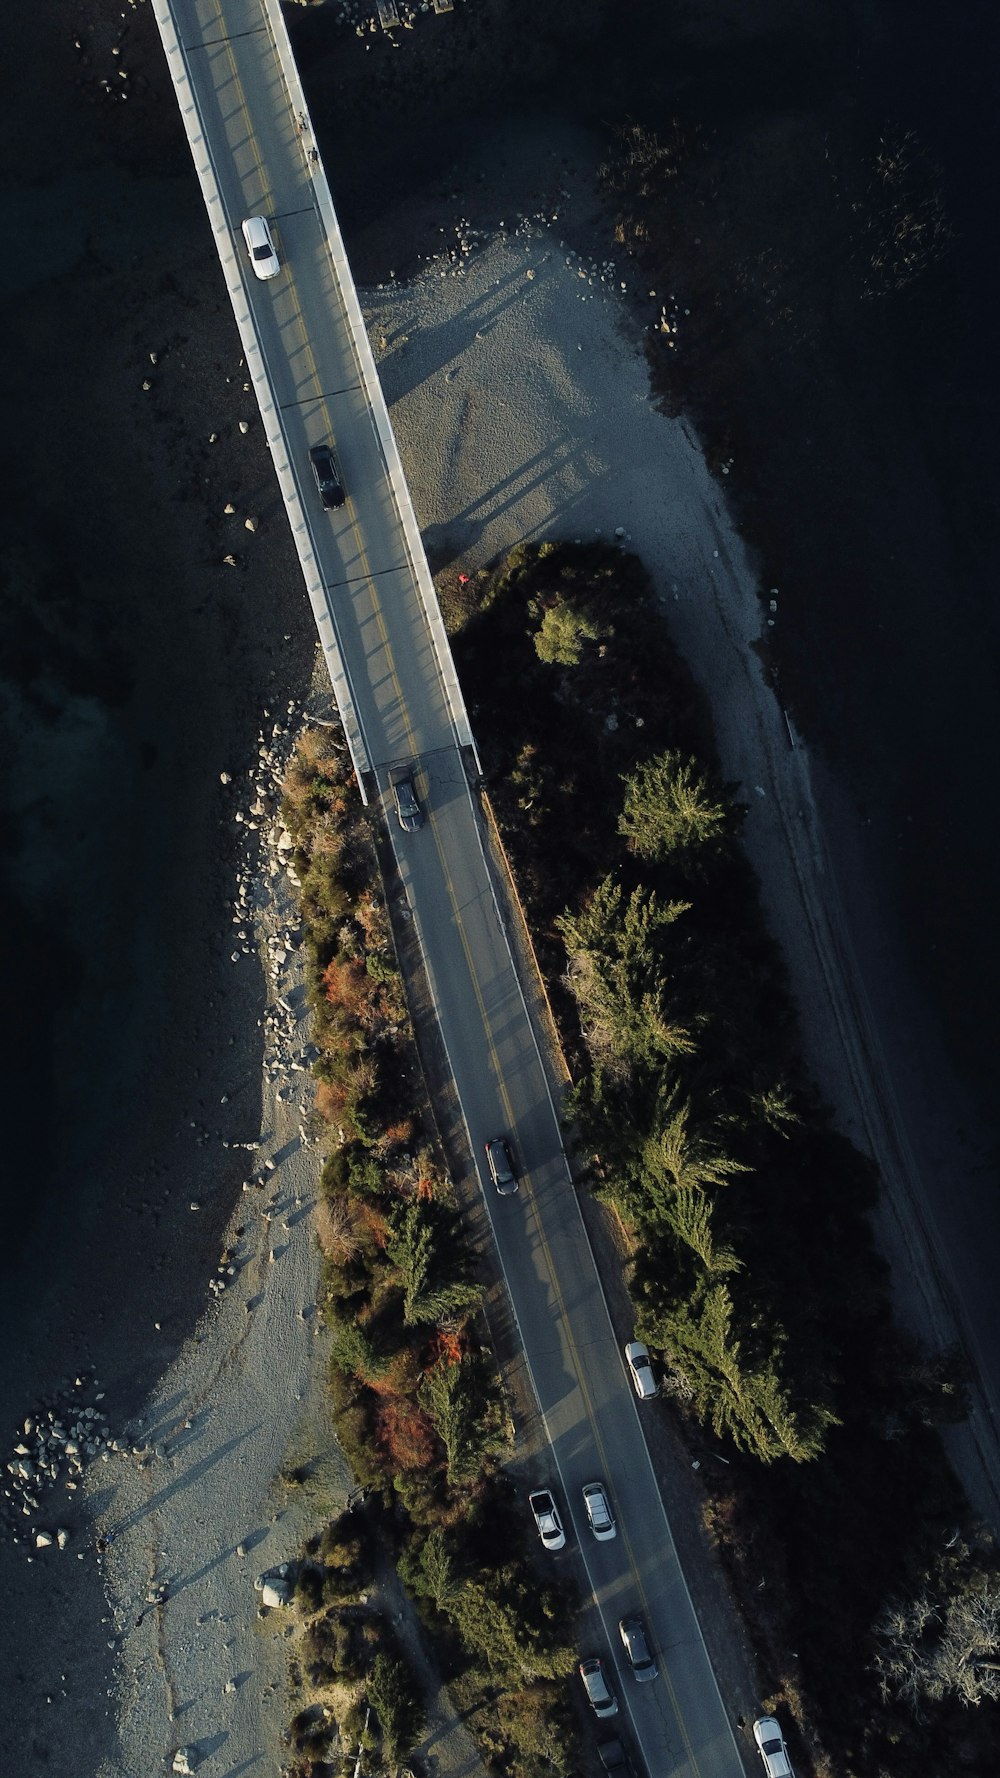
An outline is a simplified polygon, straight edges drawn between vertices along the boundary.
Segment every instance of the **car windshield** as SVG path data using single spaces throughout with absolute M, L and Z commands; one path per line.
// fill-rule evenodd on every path
M 254 258 L 259 260 L 271 257 L 271 250 L 266 242 L 262 242 L 254 248 Z

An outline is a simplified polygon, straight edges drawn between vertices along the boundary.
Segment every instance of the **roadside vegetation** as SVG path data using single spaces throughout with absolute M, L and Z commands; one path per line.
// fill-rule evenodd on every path
M 922 1778 L 930 1762 L 988 1774 L 1000 1723 L 1000 1566 L 947 1465 L 938 1428 L 964 1414 L 963 1368 L 954 1354 L 922 1352 L 892 1324 L 885 1273 L 868 1226 L 878 1187 L 869 1164 L 836 1131 L 802 1069 L 789 992 L 740 843 L 742 805 L 720 776 L 703 699 L 670 646 L 639 562 L 603 545 L 519 548 L 498 569 L 441 591 L 496 813 L 533 933 L 573 1079 L 567 1107 L 581 1172 L 627 1230 L 637 1331 L 660 1359 L 665 1391 L 705 1479 L 705 1519 L 727 1566 L 767 1680 L 762 1706 L 783 1713 L 799 1774 Z M 482 1290 L 427 1108 L 380 886 L 374 827 L 361 806 L 337 731 L 306 730 L 287 778 L 283 815 L 296 846 L 317 1046 L 317 1108 L 331 1135 L 318 1216 L 334 1350 L 330 1382 L 338 1440 L 367 1494 L 363 1517 L 415 1600 L 443 1676 L 493 1772 L 533 1778 L 580 1764 L 570 1692 L 575 1601 L 539 1577 L 536 1548 L 502 1474 L 510 1427 L 481 1309 Z M 335 1528 L 301 1571 L 300 1711 L 290 1731 L 300 1778 L 326 1773 L 329 1748 L 367 1746 L 375 1764 L 392 1763 L 419 1738 L 422 1704 L 403 1652 L 357 1593 L 338 1594 Z
M 572 1665 L 575 1600 L 536 1574 L 525 1513 L 514 1507 L 500 1464 L 511 1447 L 509 1420 L 481 1308 L 482 1292 L 427 1108 L 382 894 L 372 825 L 360 802 L 346 752 L 335 730 L 306 729 L 286 777 L 282 815 L 294 843 L 307 947 L 307 978 L 318 1049 L 316 1105 L 330 1138 L 316 1228 L 325 1259 L 326 1315 L 334 1337 L 330 1385 L 337 1439 L 366 1494 L 364 1507 L 344 1516 L 306 1551 L 297 1597 L 305 1623 L 293 1674 L 303 1703 L 288 1733 L 296 1755 L 295 1778 L 320 1778 L 332 1749 L 369 1749 L 369 1769 L 393 1764 L 420 1739 L 424 1708 L 410 1667 L 379 1613 L 361 1601 L 371 1581 L 370 1538 L 392 1559 L 417 1605 L 441 1673 L 477 1738 L 488 1769 L 515 1778 L 536 1778 L 574 1764 L 574 1729 L 567 1680 Z
M 892 1325 L 885 1272 L 868 1225 L 878 1186 L 869 1163 L 836 1132 L 801 1067 L 791 998 L 739 840 L 743 812 L 734 788 L 720 781 L 704 702 L 670 644 L 640 563 L 605 545 L 519 547 L 497 570 L 441 592 L 494 806 L 547 981 L 573 1079 L 569 1107 L 582 1167 L 631 1235 L 630 1283 L 638 1332 L 661 1357 L 666 1386 L 698 1455 L 715 1450 L 728 1465 L 706 1464 L 706 1517 L 724 1555 L 773 1687 L 768 1703 L 787 1706 L 819 1755 L 817 1771 L 914 1778 L 936 1762 L 986 1774 L 1000 1735 L 1000 1582 L 995 1551 L 976 1526 L 944 1456 L 937 1427 L 964 1414 L 963 1370 L 955 1355 L 921 1352 Z M 799 1770 L 809 1770 L 805 1746 L 792 1748 Z

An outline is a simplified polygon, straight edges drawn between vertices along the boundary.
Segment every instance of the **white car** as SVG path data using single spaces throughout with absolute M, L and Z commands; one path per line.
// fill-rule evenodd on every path
M 779 1723 L 772 1716 L 755 1720 L 753 1727 L 753 1735 L 768 1778 L 794 1778 L 794 1773 Z
M 528 1501 L 538 1529 L 541 1540 L 546 1548 L 553 1551 L 561 1549 L 566 1545 L 566 1537 L 554 1498 L 548 1490 L 539 1490 L 528 1495 Z
M 591 1530 L 598 1541 L 606 1541 L 616 1537 L 616 1526 L 606 1489 L 602 1483 L 596 1482 L 584 1486 L 582 1491 L 584 1504 Z
M 643 1342 L 633 1341 L 625 1344 L 624 1353 L 636 1393 L 640 1400 L 650 1399 L 658 1395 L 659 1389 L 652 1367 L 648 1348 Z
M 268 222 L 264 216 L 255 216 L 243 220 L 242 231 L 255 275 L 263 281 L 276 277 L 280 269 L 280 263 L 275 249 Z

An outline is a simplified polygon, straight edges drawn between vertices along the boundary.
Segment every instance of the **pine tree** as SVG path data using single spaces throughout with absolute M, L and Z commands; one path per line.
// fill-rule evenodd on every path
M 642 765 L 632 776 L 625 779 L 625 800 L 618 827 L 631 849 L 641 857 L 654 862 L 673 859 L 690 869 L 726 847 L 735 833 L 738 810 L 726 802 L 720 788 L 715 787 L 694 759 L 670 749 Z

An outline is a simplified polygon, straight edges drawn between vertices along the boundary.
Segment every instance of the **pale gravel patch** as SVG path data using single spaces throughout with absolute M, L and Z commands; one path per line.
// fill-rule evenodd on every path
M 273 1613 L 261 1623 L 254 1580 L 263 1570 L 295 1557 L 324 1510 L 341 1505 L 351 1478 L 333 1442 L 324 1385 L 328 1342 L 318 1311 L 320 1264 L 311 1218 L 319 1162 L 316 1150 L 299 1135 L 310 1094 L 308 1073 L 282 1073 L 272 1080 L 265 1069 L 261 1142 L 248 1160 L 248 1178 L 265 1182 L 239 1195 L 226 1236 L 240 1263 L 218 1303 L 206 1289 L 207 1312 L 127 1434 L 129 1447 L 152 1450 L 150 1458 L 116 1454 L 93 1480 L 103 1490 L 96 1533 L 110 1540 L 103 1567 L 116 1651 L 116 1700 L 122 1759 L 101 1762 L 97 1778 L 148 1778 L 183 1745 L 194 1745 L 205 1777 L 276 1767 L 286 1718 L 287 1614 Z M 270 876 L 257 924 L 259 939 L 298 921 L 286 876 Z M 293 1035 L 300 1046 L 308 1040 L 301 968 L 297 951 L 268 1002 L 280 995 L 298 1009 Z M 290 1489 L 279 1477 L 290 1465 L 319 1458 L 318 1486 Z M 148 1597 L 162 1586 L 167 1590 L 160 1606 Z M 279 1100 L 277 1091 L 290 1081 L 293 1096 Z

